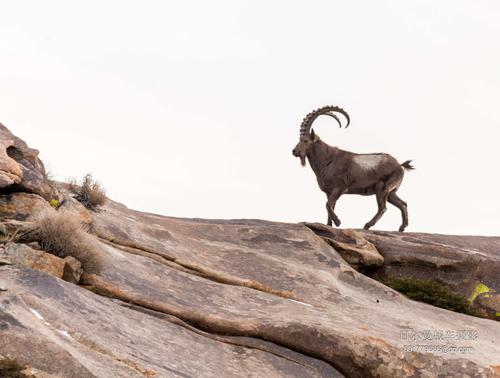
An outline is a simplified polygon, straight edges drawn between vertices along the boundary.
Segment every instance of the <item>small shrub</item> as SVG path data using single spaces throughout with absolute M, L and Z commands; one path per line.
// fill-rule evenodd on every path
M 92 236 L 88 234 L 87 230 L 81 223 L 78 217 L 72 213 L 62 210 L 56 211 L 52 209 L 48 209 L 39 213 L 34 219 L 37 227 L 36 230 L 38 241 L 42 249 L 55 255 L 61 257 L 72 256 L 81 262 L 83 270 L 89 273 L 100 273 L 102 266 L 102 260 L 100 248 L 96 241 Z
M 26 369 L 26 366 L 21 364 L 15 360 L 7 359 L 0 359 L 0 377 L 5 378 L 25 378 L 34 377 L 31 375 L 27 375 L 22 372 Z
M 94 180 L 91 174 L 86 174 L 80 184 L 74 179 L 70 179 L 68 183 L 71 191 L 77 196 L 74 197 L 88 209 L 94 211 L 96 210 L 106 202 L 107 198 L 104 190 L 99 182 Z
M 453 311 L 475 316 L 478 316 L 477 312 L 472 308 L 465 298 L 458 294 L 451 292 L 446 286 L 430 280 L 421 280 L 410 277 L 406 277 L 404 278 L 385 278 L 381 280 L 381 282 L 411 299 L 427 303 L 435 306 Z

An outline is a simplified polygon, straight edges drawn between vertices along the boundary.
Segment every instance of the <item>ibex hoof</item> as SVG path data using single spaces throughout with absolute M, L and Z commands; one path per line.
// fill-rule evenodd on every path
M 335 219 L 337 220 L 334 220 L 334 223 L 336 227 L 339 227 L 341 225 L 341 221 L 339 219 Z
M 366 224 L 365 224 L 363 228 L 365 229 L 363 230 L 369 230 L 372 225 L 368 223 Z
M 401 227 L 400 225 L 399 232 L 404 232 L 404 231 L 406 227 L 406 225 L 402 225 Z

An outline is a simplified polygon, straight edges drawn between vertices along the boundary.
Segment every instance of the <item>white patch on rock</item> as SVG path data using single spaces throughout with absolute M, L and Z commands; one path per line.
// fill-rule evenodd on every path
M 39 320 L 44 320 L 43 316 L 40 313 L 33 309 L 31 307 L 30 310 Z
M 290 301 L 306 306 L 310 307 L 314 307 L 310 304 L 309 304 L 302 302 L 290 299 Z
M 353 159 L 353 160 L 356 165 L 364 170 L 373 170 L 377 168 L 379 164 L 383 161 L 385 157 L 384 155 L 371 154 L 367 154 L 365 155 L 355 155 Z
M 57 332 L 58 332 L 64 336 L 70 339 L 72 339 L 71 335 L 68 335 L 70 334 L 66 331 L 61 330 L 57 330 Z

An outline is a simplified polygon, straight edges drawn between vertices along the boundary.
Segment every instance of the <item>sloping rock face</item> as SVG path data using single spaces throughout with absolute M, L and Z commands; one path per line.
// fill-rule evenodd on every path
M 38 273 L 10 269 L 2 274 L 7 291 L 2 294 L 9 304 L 2 307 L 2 311 L 22 325 L 9 327 L 9 342 L 0 347 L 0 354 L 11 356 L 28 346 L 21 343 L 20 328 L 24 327 L 27 334 L 42 335 L 40 342 L 54 346 L 51 353 L 66 350 L 74 368 L 84 369 L 96 376 L 134 376 L 133 367 L 153 376 L 183 375 L 188 376 L 335 376 L 335 369 L 347 376 L 435 376 L 439 374 L 455 376 L 494 376 L 498 370 L 500 328 L 496 322 L 454 313 L 412 301 L 354 270 L 327 244 L 304 226 L 251 220 L 219 221 L 176 219 L 133 211 L 110 201 L 102 211 L 94 215 L 94 231 L 100 238 L 106 263 L 102 275 L 85 275 L 83 289 Z M 468 339 L 418 341 L 418 335 L 429 330 L 458 333 L 462 331 L 477 332 L 478 337 Z M 62 372 L 47 365 L 46 354 L 21 362 L 50 373 Z M 180 327 L 184 333 L 197 335 L 193 345 L 215 343 L 213 348 L 203 347 L 204 353 L 192 349 L 190 339 L 176 333 Z M 444 344 L 454 348 L 465 347 L 469 352 L 440 353 L 429 351 L 431 347 L 440 348 Z M 32 310 L 36 311 L 45 319 L 35 323 Z M 219 343 L 232 345 L 227 356 Z M 238 359 L 235 346 L 246 358 Z M 85 320 L 73 317 L 83 311 Z M 172 344 L 184 346 L 174 352 Z M 221 359 L 229 363 L 221 366 Z M 155 328 L 160 323 L 166 328 Z M 248 353 L 259 354 L 249 358 Z
M 431 280 L 447 286 L 451 291 L 460 295 L 467 299 L 480 314 L 491 319 L 500 320 L 500 237 L 464 236 L 439 235 L 435 234 L 389 232 L 356 230 L 354 234 L 346 230 L 338 229 L 322 225 L 308 223 L 307 226 L 316 233 L 327 240 L 342 240 L 346 238 L 346 233 L 358 240 L 358 245 L 367 241 L 382 255 L 384 260 L 383 264 L 377 267 L 368 264 L 362 260 L 362 268 L 369 270 L 370 277 L 379 278 L 385 277 L 394 278 L 405 278 L 409 277 L 424 280 Z
M 24 270 L 2 272 L 8 288 L 2 299 L 0 314 L 0 347 L 1 353 L 45 372 L 64 377 L 214 377 L 218 376 L 285 377 L 320 377 L 337 376 L 332 367 L 326 363 L 259 340 L 213 335 L 191 327 L 177 319 L 154 312 L 148 313 L 144 308 L 134 308 L 99 296 L 79 287 L 34 271 Z
M 103 263 L 101 274 L 83 274 L 79 285 L 66 282 L 47 273 L 0 263 L 0 355 L 31 367 L 41 374 L 64 377 L 388 377 L 411 376 L 494 377 L 500 375 L 500 323 L 455 313 L 412 301 L 350 267 L 334 248 L 304 225 L 250 220 L 229 221 L 173 218 L 133 211 L 113 201 L 109 201 L 100 211 L 92 214 L 92 231 L 99 242 Z M 24 221 L 14 216 L 6 221 L 9 225 Z

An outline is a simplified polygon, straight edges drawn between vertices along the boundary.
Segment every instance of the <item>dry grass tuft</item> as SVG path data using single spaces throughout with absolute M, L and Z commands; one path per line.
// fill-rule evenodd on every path
M 88 234 L 88 229 L 82 225 L 78 217 L 70 212 L 62 210 L 58 211 L 51 209 L 46 209 L 35 216 L 33 220 L 37 226 L 37 235 L 38 241 L 42 249 L 57 256 L 62 257 L 71 256 L 80 261 L 85 272 L 92 273 L 100 273 L 103 260 L 98 242 Z
M 77 195 L 74 197 L 88 209 L 94 211 L 96 210 L 106 202 L 107 198 L 104 190 L 102 186 L 98 181 L 94 180 L 91 174 L 84 175 L 84 177 L 79 184 L 75 179 L 70 179 L 68 183 L 71 191 Z

